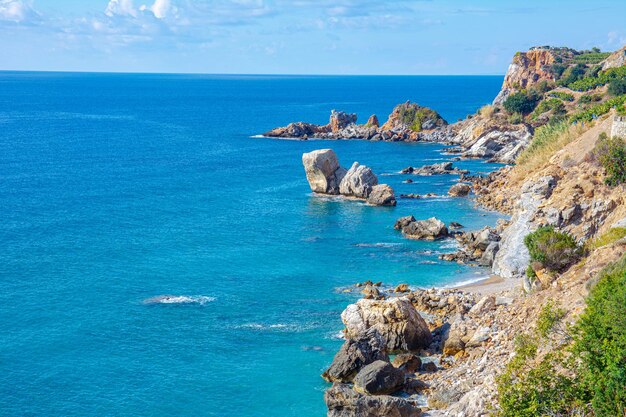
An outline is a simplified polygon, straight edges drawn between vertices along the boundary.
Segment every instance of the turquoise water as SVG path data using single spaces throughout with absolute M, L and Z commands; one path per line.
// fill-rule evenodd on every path
M 361 122 L 374 112 L 384 121 L 394 105 L 408 99 L 436 108 L 449 122 L 463 117 L 495 97 L 502 77 L 293 77 L 19 73 L 3 72 L 0 77 L 0 291 L 0 414 L 42 416 L 169 416 L 324 416 L 323 381 L 319 376 L 339 346 L 340 313 L 356 296 L 343 294 L 337 289 L 367 279 L 393 284 L 405 282 L 418 286 L 445 285 L 479 276 L 487 271 L 438 261 L 437 254 L 450 250 L 451 242 L 424 243 L 404 240 L 393 228 L 394 219 L 407 214 L 459 222 L 471 228 L 494 223 L 496 215 L 474 209 L 467 199 L 401 200 L 396 208 L 374 208 L 357 202 L 312 196 L 301 165 L 301 153 L 332 146 L 345 167 L 356 161 L 368 165 L 399 193 L 445 193 L 455 176 L 413 177 L 415 184 L 403 184 L 399 169 L 445 160 L 439 145 L 342 141 L 284 141 L 251 137 L 294 119 L 325 123 L 332 108 L 359 113 Z M 494 169 L 480 160 L 457 163 L 475 173 Z M 144 301 L 165 294 L 188 297 L 169 304 Z

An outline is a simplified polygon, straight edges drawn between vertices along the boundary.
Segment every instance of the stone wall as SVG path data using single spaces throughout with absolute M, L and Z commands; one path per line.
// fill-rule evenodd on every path
M 613 120 L 611 132 L 611 136 L 614 137 L 618 137 L 625 138 L 626 140 L 626 116 L 615 116 Z

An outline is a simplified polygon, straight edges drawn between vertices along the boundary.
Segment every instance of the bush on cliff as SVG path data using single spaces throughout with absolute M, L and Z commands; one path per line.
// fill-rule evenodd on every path
M 609 185 L 617 185 L 626 182 L 626 144 L 623 139 L 616 137 L 609 138 L 604 132 L 599 137 L 598 141 L 594 150 L 594 155 L 606 172 L 607 177 L 604 182 Z
M 501 417 L 560 416 L 585 416 L 614 417 L 626 415 L 626 254 L 621 260 L 606 268 L 601 272 L 587 299 L 587 307 L 576 324 L 568 328 L 563 325 L 564 311 L 550 301 L 544 305 L 538 318 L 535 332 L 519 335 L 515 341 L 515 354 L 498 379 L 498 398 Z M 539 355 L 539 346 L 543 346 L 545 354 Z
M 538 100 L 534 94 L 530 94 L 523 92 L 517 92 L 512 94 L 504 101 L 503 105 L 506 111 L 510 113 L 528 114 L 528 113 L 532 112 L 536 105 Z
M 552 226 L 542 227 L 525 237 L 524 242 L 530 253 L 531 261 L 539 262 L 544 268 L 554 272 L 561 272 L 570 265 L 579 260 L 582 254 L 582 250 L 577 244 L 573 237 L 566 233 L 556 231 Z
M 617 96 L 624 94 L 626 94 L 626 78 L 618 78 L 620 79 L 615 79 L 613 80 L 609 83 L 608 92 L 610 95 Z
M 410 129 L 417 132 L 421 131 L 423 127 L 428 129 L 445 124 L 445 123 L 439 114 L 435 111 L 426 107 L 422 107 L 412 103 L 406 103 L 399 106 L 399 120 Z
M 619 262 L 607 268 L 601 273 L 597 284 L 591 291 L 587 301 L 587 307 L 577 325 L 577 332 L 574 348 L 575 354 L 582 359 L 582 368 L 579 373 L 582 384 L 588 386 L 593 395 L 592 401 L 593 409 L 597 416 L 605 417 L 621 416 L 626 415 L 626 255 Z

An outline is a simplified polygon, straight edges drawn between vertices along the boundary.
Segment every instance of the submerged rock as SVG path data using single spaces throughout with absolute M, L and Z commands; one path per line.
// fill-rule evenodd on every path
M 426 165 L 419 168 L 409 167 L 405 168 L 400 172 L 403 174 L 411 174 L 427 176 L 435 175 L 452 174 L 468 174 L 469 171 L 460 169 L 453 166 L 453 162 L 443 162 L 439 163 L 430 165 Z
M 374 186 L 378 184 L 378 180 L 376 176 L 368 166 L 361 165 L 357 162 L 354 162 L 351 168 L 346 173 L 339 185 L 339 191 L 341 195 L 352 196 L 359 198 L 368 198 Z
M 373 186 L 370 194 L 367 199 L 367 203 L 372 205 L 383 206 L 395 206 L 397 203 L 395 198 L 394 191 L 389 185 L 385 184 L 379 184 L 374 186 Z
M 309 183 L 311 190 L 318 193 L 335 194 L 339 194 L 339 185 L 346 172 L 344 168 L 340 167 L 337 157 L 333 150 L 329 149 L 322 149 L 303 154 L 302 159 L 307 179 Z
M 354 387 L 355 391 L 365 394 L 374 395 L 390 394 L 399 389 L 404 383 L 404 372 L 396 368 L 386 361 L 379 360 L 367 365 L 361 369 L 354 379 Z
M 404 351 L 414 351 L 428 346 L 433 339 L 426 323 L 407 297 L 398 297 L 385 300 L 374 300 L 362 299 L 348 306 L 341 315 L 342 320 L 346 327 L 345 332 L 347 337 L 352 338 L 359 337 L 371 329 L 377 330 L 386 341 L 386 347 L 389 352 Z

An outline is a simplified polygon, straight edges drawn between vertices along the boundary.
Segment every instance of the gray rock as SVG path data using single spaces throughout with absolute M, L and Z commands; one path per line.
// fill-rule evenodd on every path
M 348 305 L 341 315 L 342 320 L 346 327 L 346 336 L 350 338 L 356 338 L 372 329 L 377 330 L 386 341 L 387 352 L 400 352 L 415 351 L 429 346 L 432 340 L 432 336 L 427 324 L 407 297 L 395 297 L 387 300 L 360 299 L 354 304 Z
M 492 266 L 496 255 L 500 247 L 500 242 L 491 242 L 487 247 L 480 258 L 479 263 L 482 266 L 488 266 L 488 267 Z
M 396 206 L 396 201 L 394 191 L 389 185 L 385 184 L 380 184 L 373 186 L 370 194 L 367 199 L 367 203 L 370 204 L 380 206 Z
M 354 379 L 354 387 L 355 391 L 365 394 L 374 395 L 378 395 L 389 394 L 398 390 L 404 383 L 404 372 L 394 367 L 388 362 L 379 360 L 367 365 L 361 369 Z
M 318 193 L 335 194 L 339 194 L 339 185 L 346 171 L 339 164 L 336 154 L 330 149 L 322 149 L 302 154 L 302 159 L 307 179 L 309 183 L 311 190 Z
M 471 191 L 471 187 L 467 184 L 461 183 L 457 183 L 459 184 L 453 184 L 448 191 L 448 195 L 458 197 L 463 197 L 467 196 L 470 192 Z
M 394 225 L 394 229 L 399 230 L 401 230 L 409 224 L 416 221 L 416 219 L 412 215 L 410 216 L 405 216 L 400 218 L 396 221 Z
M 468 347 L 475 347 L 480 345 L 485 341 L 489 340 L 491 331 L 490 327 L 479 327 L 474 333 L 466 345 Z
M 357 162 L 354 162 L 351 168 L 346 173 L 339 185 L 339 193 L 343 195 L 366 199 L 370 194 L 374 186 L 378 184 L 378 180 L 376 176 L 368 166 L 361 165 Z
M 377 330 L 373 329 L 355 337 L 346 340 L 336 354 L 331 365 L 321 376 L 329 382 L 351 382 L 357 373 L 365 366 L 373 362 L 381 360 L 385 362 L 389 360 L 385 347 L 386 342 Z
M 422 240 L 435 240 L 447 237 L 448 235 L 448 230 L 445 224 L 440 220 L 433 217 L 426 220 L 422 220 L 411 222 L 402 228 L 402 231 L 407 238 Z
M 419 417 L 421 414 L 421 409 L 411 402 L 403 398 L 386 395 L 371 396 L 358 393 L 345 384 L 340 384 L 336 383 L 325 392 L 324 398 L 328 411 L 327 417 Z

